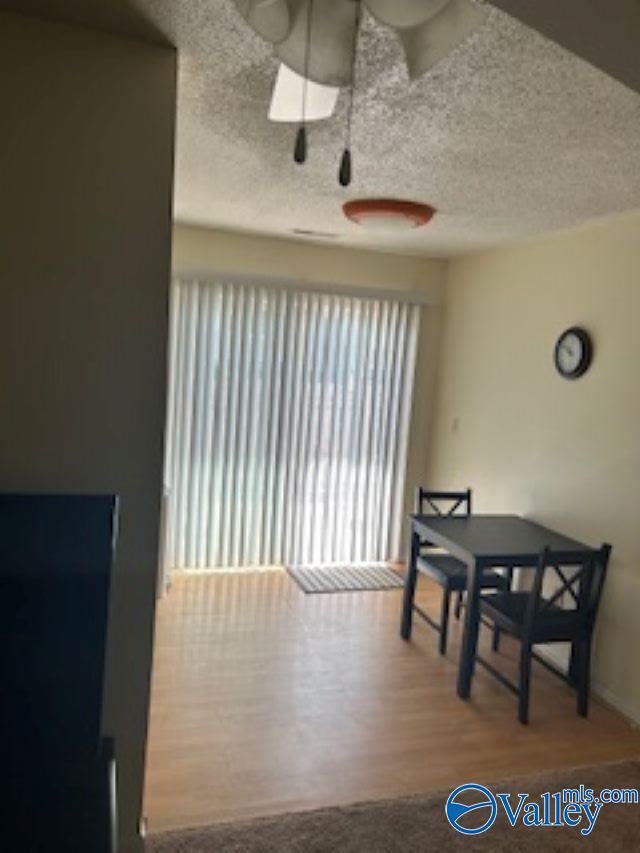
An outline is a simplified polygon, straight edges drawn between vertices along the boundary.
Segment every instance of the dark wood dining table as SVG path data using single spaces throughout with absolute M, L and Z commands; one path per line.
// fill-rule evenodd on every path
M 457 692 L 463 700 L 469 697 L 474 668 L 480 620 L 481 572 L 492 568 L 523 569 L 536 567 L 543 548 L 547 547 L 558 552 L 594 552 L 593 548 L 525 518 L 515 515 L 475 515 L 465 516 L 411 515 L 411 542 L 410 559 L 413 567 L 425 541 L 444 550 L 465 563 L 468 568 L 467 597 L 458 675 Z

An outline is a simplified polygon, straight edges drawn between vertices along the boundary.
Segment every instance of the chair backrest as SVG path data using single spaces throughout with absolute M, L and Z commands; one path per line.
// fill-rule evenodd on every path
M 574 554 L 563 552 L 554 552 L 547 548 L 542 551 L 535 573 L 532 591 L 525 617 L 525 631 L 532 631 L 549 616 L 551 608 L 559 606 L 567 612 L 567 616 L 577 617 L 575 624 L 579 629 L 589 631 L 593 628 L 598 610 L 611 551 L 611 545 L 604 543 L 600 549 L 586 553 L 580 552 Z M 544 581 L 550 574 L 559 582 L 557 588 L 549 598 L 543 598 Z
M 472 493 L 470 488 L 463 491 L 433 491 L 418 486 L 415 495 L 415 513 L 423 515 L 436 515 L 442 517 L 457 515 L 462 516 L 467 516 L 471 514 Z

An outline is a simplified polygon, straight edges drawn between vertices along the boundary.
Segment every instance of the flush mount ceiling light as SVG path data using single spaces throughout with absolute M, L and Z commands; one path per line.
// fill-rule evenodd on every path
M 402 47 L 410 79 L 420 77 L 481 26 L 487 15 L 479 0 L 233 0 L 239 12 L 258 35 L 273 45 L 275 53 L 282 63 L 275 84 L 270 113 L 271 120 L 299 122 L 293 159 L 300 164 L 307 159 L 307 122 L 325 118 L 333 114 L 340 88 L 350 88 L 350 97 L 346 144 L 339 169 L 339 182 L 346 187 L 351 181 L 351 157 L 350 144 L 353 109 L 358 36 L 362 14 L 365 9 L 380 23 L 396 31 Z
M 343 212 L 348 219 L 370 230 L 383 231 L 408 231 L 426 225 L 432 218 L 436 212 L 434 208 L 426 204 L 409 201 L 390 199 L 359 199 L 346 202 L 343 206 Z

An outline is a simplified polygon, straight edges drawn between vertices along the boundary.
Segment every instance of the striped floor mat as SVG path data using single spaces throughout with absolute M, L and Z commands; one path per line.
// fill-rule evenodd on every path
M 287 571 L 305 593 L 325 593 L 395 589 L 404 585 L 403 580 L 388 564 L 377 563 L 371 564 L 324 566 L 288 566 Z

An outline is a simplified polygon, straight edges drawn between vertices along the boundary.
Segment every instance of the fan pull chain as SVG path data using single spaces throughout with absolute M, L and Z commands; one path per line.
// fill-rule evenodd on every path
M 346 187 L 350 185 L 352 180 L 352 162 L 351 149 L 352 131 L 356 78 L 357 50 L 358 40 L 361 21 L 362 4 L 362 0 L 356 0 L 355 5 L 355 21 L 352 56 L 351 73 L 351 79 L 347 123 L 347 142 L 341 158 L 338 178 L 341 186 Z
M 297 132 L 294 150 L 294 161 L 299 164 L 305 163 L 307 159 L 307 131 L 306 120 L 307 98 L 309 68 L 311 37 L 314 0 L 309 0 L 307 15 L 306 39 L 304 67 L 304 78 L 302 92 L 302 120 Z
M 305 125 L 301 124 L 297 131 L 294 150 L 294 161 L 299 164 L 305 163 L 307 158 L 307 130 Z

